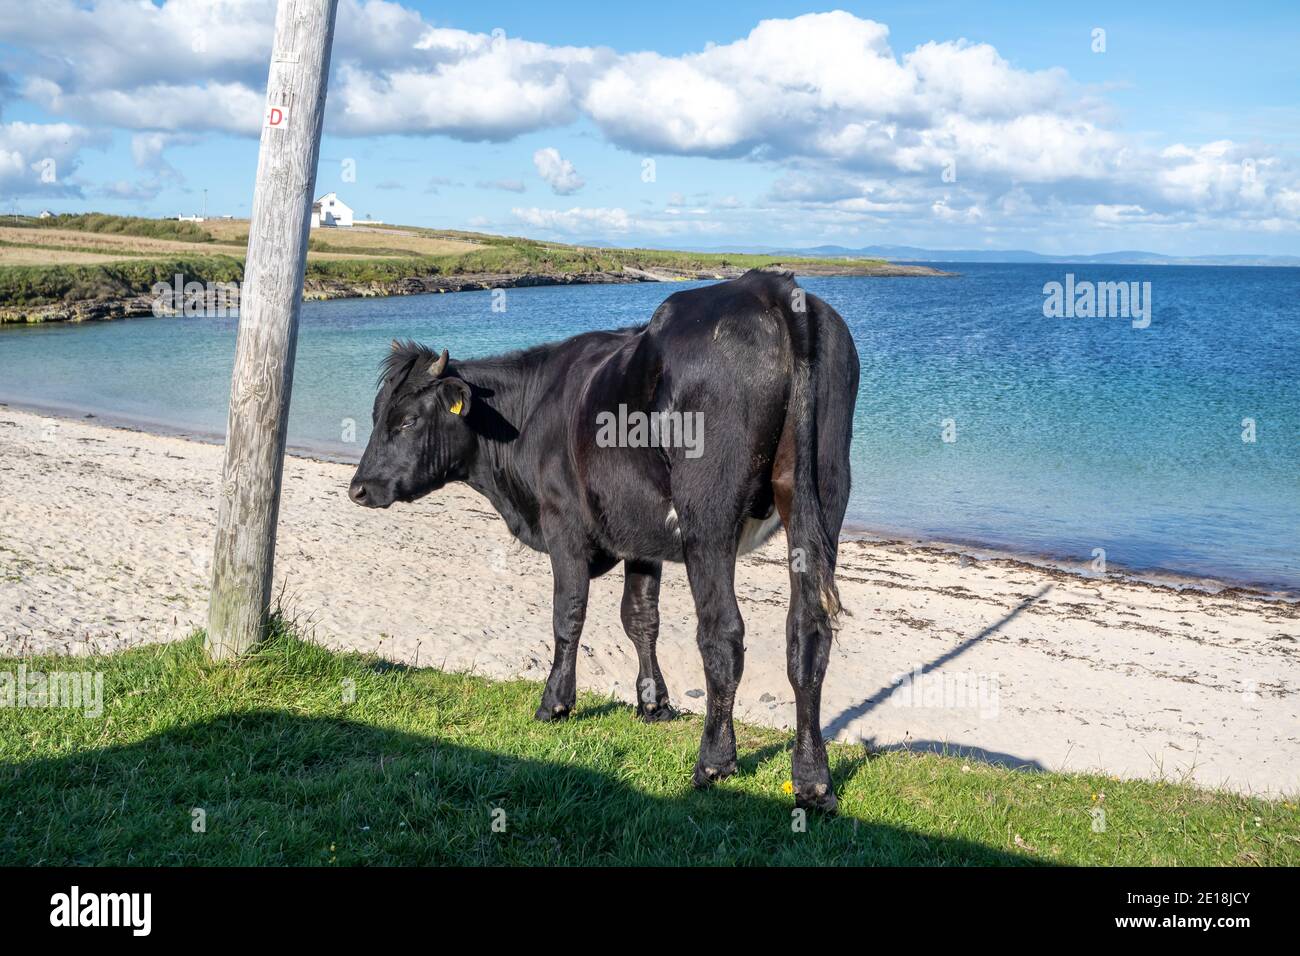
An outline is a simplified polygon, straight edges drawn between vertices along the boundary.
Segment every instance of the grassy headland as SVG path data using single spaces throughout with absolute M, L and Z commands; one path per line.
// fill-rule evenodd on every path
M 804 273 L 854 275 L 940 275 L 924 267 L 894 265 L 881 260 L 848 260 L 588 247 L 466 232 L 390 226 L 314 230 L 310 239 L 304 298 L 391 295 L 521 285 L 726 278 L 755 267 L 782 265 Z M 0 219 L 0 322 L 96 319 L 148 313 L 151 309 L 150 288 L 157 282 L 171 283 L 178 273 L 188 282 L 240 282 L 248 231 L 247 220 L 218 220 L 196 223 L 86 214 L 38 219 L 11 216 Z
M 211 242 L 214 238 L 211 233 L 192 222 L 176 220 L 121 216 L 101 213 L 63 214 L 44 218 L 16 216 L 0 217 L 0 223 L 7 227 L 51 231 L 65 230 L 128 237 L 164 239 L 196 243 Z
M 701 727 L 698 716 L 646 726 L 623 704 L 585 694 L 567 723 L 543 726 L 530 719 L 541 687 L 526 681 L 503 682 L 394 665 L 368 656 L 335 654 L 296 639 L 283 628 L 238 668 L 206 663 L 199 639 L 102 656 L 0 660 L 0 672 L 73 670 L 103 673 L 102 715 L 93 718 L 73 709 L 0 708 L 0 865 L 711 864 L 1099 864 L 1264 865 L 1300 863 L 1296 805 L 1165 783 L 1117 780 L 1103 776 L 1023 772 L 935 754 L 868 754 L 862 747 L 830 746 L 841 814 L 832 820 L 810 814 L 801 830 L 784 784 L 790 777 L 789 733 L 739 726 L 740 772 L 710 792 L 696 793 L 689 784 Z

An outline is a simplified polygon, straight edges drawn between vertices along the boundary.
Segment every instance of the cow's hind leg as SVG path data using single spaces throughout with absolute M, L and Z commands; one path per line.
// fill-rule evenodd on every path
M 552 721 L 567 717 L 576 704 L 576 659 L 586 612 L 590 581 L 588 561 L 552 553 L 552 564 L 554 591 L 553 604 L 554 655 L 552 668 L 544 690 L 541 703 L 535 714 L 537 721 Z
M 834 813 L 837 803 L 832 786 L 826 750 L 820 727 L 821 690 L 830 655 L 832 634 L 829 618 L 823 608 L 810 606 L 795 588 L 787 623 L 787 673 L 796 697 L 796 739 L 792 757 L 792 777 L 797 805 Z
M 835 547 L 819 552 L 807 529 L 794 522 L 795 496 L 792 433 L 788 427 L 779 446 L 773 478 L 774 500 L 786 526 L 792 602 L 787 619 L 787 673 L 796 698 L 796 738 L 792 758 L 792 779 L 797 805 L 833 813 L 837 808 L 821 726 L 821 694 L 833 641 L 832 619 L 840 607 L 833 581 Z M 834 458 L 823 463 L 820 496 L 822 516 L 829 542 L 837 542 L 849 491 L 847 461 L 840 467 Z M 816 590 L 804 586 L 817 571 L 823 584 Z
M 697 638 L 705 671 L 707 702 L 704 728 L 693 783 L 698 788 L 703 788 L 734 773 L 738 766 L 733 721 L 734 699 L 743 670 L 744 648 L 744 625 L 735 596 L 734 577 L 736 554 L 736 531 L 734 526 L 699 536 L 696 543 L 686 542 L 685 560 L 697 614 Z
M 657 661 L 656 646 L 659 629 L 659 599 L 661 563 L 628 559 L 625 563 L 625 581 L 621 609 L 622 623 L 637 652 L 638 657 L 637 702 L 637 716 L 648 722 L 667 720 L 673 716 L 668 691 Z

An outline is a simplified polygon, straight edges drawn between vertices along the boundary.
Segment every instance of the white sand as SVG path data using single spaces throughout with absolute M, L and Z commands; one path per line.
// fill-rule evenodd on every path
M 1175 779 L 1269 795 L 1300 793 L 1300 606 L 1229 592 L 1216 596 L 1121 580 L 1088 579 L 1003 559 L 976 561 L 942 549 L 899 543 L 846 542 L 838 581 L 849 616 L 837 637 L 824 694 L 823 720 L 843 740 L 869 740 L 874 747 L 955 748 L 1018 765 Z M 214 445 L 47 418 L 0 407 L 0 653 L 84 652 L 180 638 L 203 624 L 221 449 Z M 314 621 L 315 638 L 330 647 L 374 651 L 393 659 L 499 677 L 545 678 L 551 657 L 549 563 L 515 543 L 487 502 L 461 486 L 388 511 L 361 510 L 345 498 L 352 467 L 291 457 L 285 472 L 277 568 L 290 608 Z M 781 536 L 739 562 L 738 591 L 747 626 L 745 673 L 738 700 L 739 719 L 782 727 L 791 726 L 794 705 L 784 666 L 784 620 L 789 597 Z M 632 700 L 636 657 L 619 624 L 620 569 L 594 582 L 578 674 L 584 687 Z M 691 711 L 704 707 L 693 608 L 681 565 L 665 568 L 659 657 L 675 705 Z M 932 667 L 909 703 L 888 691 L 900 676 L 923 664 Z

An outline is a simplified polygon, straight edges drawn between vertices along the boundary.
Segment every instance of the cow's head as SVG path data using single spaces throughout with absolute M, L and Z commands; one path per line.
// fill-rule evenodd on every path
M 414 343 L 394 343 L 385 361 L 374 406 L 372 433 L 349 489 L 349 497 L 358 504 L 370 507 L 387 507 L 396 501 L 411 502 L 455 480 L 464 480 L 477 443 L 476 437 L 466 421 L 471 408 L 471 387 L 449 369 L 449 356 L 445 348 L 440 355 Z

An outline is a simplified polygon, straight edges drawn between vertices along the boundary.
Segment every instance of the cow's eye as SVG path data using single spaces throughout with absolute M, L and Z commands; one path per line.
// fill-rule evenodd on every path
M 401 429 L 406 429 L 414 425 L 417 420 L 417 416 L 407 416 L 401 423 L 399 427 Z

